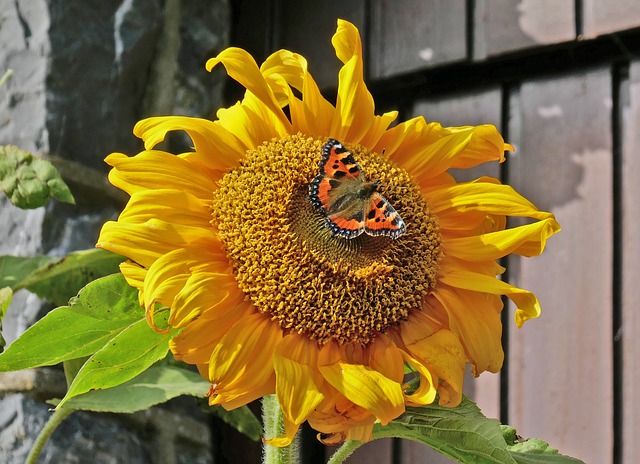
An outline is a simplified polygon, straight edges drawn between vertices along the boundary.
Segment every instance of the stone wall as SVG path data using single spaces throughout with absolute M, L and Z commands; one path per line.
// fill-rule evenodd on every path
M 0 90 L 0 144 L 16 145 L 55 160 L 79 203 L 75 207 L 51 202 L 46 207 L 24 212 L 0 198 L 0 254 L 27 256 L 39 253 L 57 255 L 94 246 L 102 222 L 117 215 L 124 201 L 123 195 L 107 185 L 104 157 L 115 150 L 133 155 L 143 147 L 131 132 L 135 122 L 144 117 L 165 114 L 208 116 L 222 105 L 222 75 L 207 73 L 203 63 L 229 44 L 229 6 L 225 0 L 124 0 L 120 1 L 0 0 L 0 75 L 12 68 L 13 75 Z M 158 408 L 136 415 L 99 415 L 75 412 L 58 429 L 43 452 L 40 463 L 66 463 L 127 462 L 142 463 L 213 462 L 209 423 L 192 402 L 178 401 L 169 408 Z M 0 378 L 0 461 L 7 464 L 23 462 L 33 442 L 50 413 L 44 399 L 64 395 L 64 376 L 58 368 L 4 374 Z M 25 291 L 17 293 L 3 325 L 3 334 L 11 342 L 50 307 Z

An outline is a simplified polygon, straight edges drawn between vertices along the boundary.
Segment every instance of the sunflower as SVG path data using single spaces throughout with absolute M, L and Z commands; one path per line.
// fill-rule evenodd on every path
M 129 284 L 137 288 L 151 326 L 156 307 L 170 307 L 169 325 L 183 330 L 170 342 L 175 358 L 195 365 L 210 383 L 209 403 L 233 409 L 275 392 L 283 411 L 286 433 L 267 441 L 276 446 L 288 446 L 302 422 L 308 421 L 326 444 L 351 439 L 369 441 L 375 421 L 385 424 L 402 414 L 406 405 L 438 404 L 454 407 L 460 403 L 466 362 L 475 374 L 499 371 L 503 361 L 500 314 L 503 294 L 515 302 L 517 326 L 541 313 L 535 295 L 496 278 L 505 270 L 495 260 L 512 253 L 530 257 L 542 253 L 547 238 L 560 230 L 552 214 L 540 211 L 511 187 L 487 177 L 460 184 L 446 171 L 450 168 L 470 168 L 488 161 L 504 161 L 504 151 L 512 149 L 492 125 L 448 127 L 417 117 L 390 127 L 398 112 L 374 115 L 374 101 L 364 82 L 361 41 L 356 26 L 340 19 L 332 43 L 342 64 L 335 107 L 322 96 L 301 55 L 285 50 L 276 51 L 259 67 L 245 50 L 230 47 L 206 63 L 208 71 L 222 63 L 228 74 L 246 88 L 243 100 L 218 111 L 216 121 L 181 116 L 155 117 L 138 122 L 133 132 L 144 140 L 145 150 L 132 158 L 118 152 L 107 156 L 111 182 L 131 197 L 117 221 L 104 224 L 97 246 L 130 258 L 120 267 Z M 310 201 L 310 184 L 323 173 L 321 161 L 331 139 L 368 182 L 367 193 L 351 198 L 351 206 L 366 204 L 374 190 L 396 213 L 406 227 L 396 234 L 360 233 L 355 238 L 336 233 L 325 209 Z M 186 131 L 193 143 L 193 151 L 176 155 L 153 149 L 172 130 Z M 531 218 L 518 227 L 506 228 L 506 216 Z M 420 381 L 408 388 L 407 369 Z

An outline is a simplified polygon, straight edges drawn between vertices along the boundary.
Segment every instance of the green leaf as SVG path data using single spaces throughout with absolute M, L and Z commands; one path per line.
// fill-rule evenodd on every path
M 126 328 L 138 321 L 144 322 L 144 310 L 139 306 L 137 290 L 129 286 L 120 273 L 96 280 L 81 290 L 77 298 L 72 299 L 70 306 L 61 307 L 53 310 L 31 327 L 8 347 L 0 356 L 0 372 L 52 365 L 65 361 L 91 355 L 104 346 L 107 342 Z
M 260 422 L 249 408 L 245 406 L 228 411 L 222 407 L 217 405 L 215 406 L 208 406 L 206 411 L 215 415 L 229 425 L 250 438 L 255 441 L 260 441 L 262 434 L 262 426 Z M 210 384 L 208 384 L 207 389 Z
M 485 418 L 475 404 L 465 398 L 457 408 L 446 408 L 435 405 L 430 405 L 419 408 L 408 408 L 404 414 L 384 427 L 378 425 L 374 429 L 374 437 L 396 437 L 410 439 L 421 442 L 430 446 L 442 454 L 463 463 L 484 463 L 517 464 L 507 449 L 498 421 Z
M 62 258 L 54 258 L 46 256 L 26 257 L 0 256 L 0 285 L 10 285 L 14 291 L 25 288 L 35 293 L 40 297 L 57 305 L 66 305 L 70 298 L 76 295 L 81 288 L 97 278 L 119 272 L 119 264 L 126 258 L 102 249 L 91 249 L 73 252 Z
M 10 287 L 4 287 L 0 289 L 0 354 L 6 345 L 6 342 L 2 335 L 1 331 L 2 327 L 2 322 L 13 297 L 13 293 Z
M 1 328 L 1 323 L 12 300 L 13 292 L 10 287 L 4 287 L 0 289 L 0 326 Z
M 0 191 L 4 191 L 11 202 L 16 206 L 23 209 L 31 209 L 46 205 L 51 197 L 63 202 L 74 204 L 75 201 L 69 189 L 53 165 L 48 161 L 34 157 L 28 152 L 14 146 L 0 146 Z
M 38 269 L 61 260 L 62 259 L 48 256 L 25 257 L 5 256 L 0 256 L 0 286 L 9 286 L 15 291 L 24 286 L 20 286 L 21 282 Z
M 575 464 L 581 461 L 562 455 L 541 440 L 516 441 L 515 430 L 500 425 L 497 420 L 486 418 L 473 402 L 464 397 L 462 403 L 457 408 L 446 408 L 435 405 L 430 405 L 417 408 L 408 408 L 404 414 L 386 426 L 376 425 L 374 429 L 374 438 L 393 437 L 415 440 L 430 446 L 440 453 L 462 463 L 485 464 L 536 464 L 540 463 L 565 464 Z
M 58 408 L 74 397 L 92 390 L 111 388 L 121 384 L 135 377 L 166 356 L 169 348 L 169 340 L 175 336 L 181 330 L 171 328 L 165 333 L 156 332 L 149 325 L 146 320 L 142 319 L 133 323 L 108 341 L 105 346 L 93 354 L 76 375 L 66 395 L 58 406 Z M 169 314 L 168 310 L 157 314 L 155 322 L 157 327 L 165 327 Z
M 173 366 L 157 365 L 151 367 L 130 380 L 112 388 L 90 391 L 81 395 L 73 397 L 66 402 L 66 406 L 78 410 L 87 410 L 99 412 L 128 413 L 136 412 L 167 401 L 178 396 L 187 395 L 198 397 L 203 397 L 210 387 L 210 383 L 204 380 L 198 373 Z
M 67 388 L 72 384 L 73 380 L 76 376 L 79 371 L 89 358 L 88 355 L 84 357 L 63 361 L 63 367 Z

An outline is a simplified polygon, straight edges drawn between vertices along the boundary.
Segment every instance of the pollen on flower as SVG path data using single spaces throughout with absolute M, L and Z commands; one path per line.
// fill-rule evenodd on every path
M 383 195 L 392 202 L 407 223 L 407 233 L 397 240 L 365 235 L 350 240 L 332 236 L 321 213 L 316 212 L 307 199 L 309 183 L 317 173 L 323 140 L 298 134 L 267 142 L 247 154 L 241 166 L 227 173 L 219 182 L 212 204 L 212 221 L 233 265 L 239 287 L 252 301 L 259 311 L 267 313 L 284 329 L 305 334 L 321 343 L 331 340 L 368 344 L 376 334 L 407 319 L 410 311 L 421 308 L 423 299 L 435 284 L 441 252 L 438 226 L 418 188 L 407 173 L 394 165 L 382 155 L 354 146 L 349 146 L 367 177 L 381 182 Z

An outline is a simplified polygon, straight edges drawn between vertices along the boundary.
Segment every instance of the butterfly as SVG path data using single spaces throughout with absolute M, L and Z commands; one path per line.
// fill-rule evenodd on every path
M 316 210 L 325 216 L 327 225 L 331 231 L 332 235 L 347 239 L 352 239 L 364 233 L 373 236 L 386 236 L 396 239 L 406 232 L 406 225 L 396 210 L 378 191 L 381 184 L 377 181 L 367 182 L 361 169 L 350 152 L 336 139 L 329 139 L 322 147 L 322 157 L 319 163 L 319 173 L 309 184 L 309 200 Z

